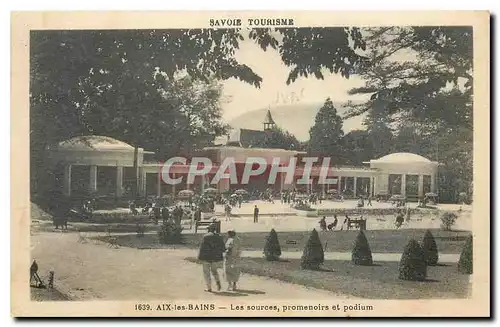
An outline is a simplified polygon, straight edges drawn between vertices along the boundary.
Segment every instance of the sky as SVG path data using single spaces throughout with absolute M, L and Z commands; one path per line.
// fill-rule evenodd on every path
M 333 102 L 344 102 L 350 100 L 364 99 L 359 96 L 349 96 L 347 92 L 350 88 L 363 86 L 363 79 L 353 76 L 347 79 L 338 74 L 327 73 L 324 80 L 319 80 L 314 77 L 300 78 L 290 85 L 285 85 L 290 69 L 283 64 L 277 51 L 270 49 L 265 52 L 257 45 L 248 39 L 240 43 L 240 48 L 235 55 L 239 62 L 247 65 L 263 79 L 260 89 L 236 79 L 231 79 L 223 82 L 224 90 L 224 95 L 229 101 L 222 104 L 224 120 L 228 121 L 244 113 L 254 110 L 265 108 L 269 106 L 276 106 L 294 103 L 321 103 L 330 96 Z

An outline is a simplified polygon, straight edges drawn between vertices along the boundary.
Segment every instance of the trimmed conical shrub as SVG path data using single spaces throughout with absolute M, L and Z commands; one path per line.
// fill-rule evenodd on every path
M 355 240 L 354 245 L 352 252 L 352 262 L 356 265 L 372 265 L 373 263 L 372 254 L 366 237 L 363 231 L 360 231 L 357 236 Z
M 424 251 L 425 258 L 427 266 L 434 266 L 437 264 L 439 256 L 436 242 L 430 230 L 427 230 L 424 236 L 422 243 L 422 247 Z
M 473 242 L 472 235 L 470 235 L 466 241 L 462 250 L 458 264 L 458 269 L 461 273 L 468 274 L 472 274 L 473 270 Z
M 420 245 L 417 241 L 412 239 L 405 247 L 402 256 L 401 260 L 399 264 L 399 279 L 405 280 L 420 281 L 425 280 L 427 275 L 427 264 L 426 264 L 424 251 Z
M 281 255 L 281 249 L 276 231 L 273 228 L 270 232 L 270 234 L 266 237 L 264 249 L 264 253 L 266 260 L 271 261 L 277 261 Z
M 320 266 L 324 261 L 324 251 L 316 229 L 313 229 L 310 237 L 304 249 L 303 254 L 301 260 L 301 265 L 302 269 L 318 270 Z

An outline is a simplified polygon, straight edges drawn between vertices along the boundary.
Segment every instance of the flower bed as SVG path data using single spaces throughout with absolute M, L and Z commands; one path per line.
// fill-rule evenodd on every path
M 324 209 L 320 209 L 316 210 L 317 216 L 327 216 L 336 214 L 339 215 L 382 215 L 395 215 L 398 211 L 403 210 L 406 214 L 406 208 L 399 208 L 393 207 L 395 208 L 340 208 Z M 420 213 L 423 210 L 416 208 L 410 208 L 410 214 Z

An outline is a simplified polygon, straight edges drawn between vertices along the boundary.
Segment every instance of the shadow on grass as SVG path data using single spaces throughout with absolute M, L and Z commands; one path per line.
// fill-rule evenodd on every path
M 232 292 L 222 291 L 220 292 L 213 292 L 214 295 L 223 296 L 234 297 L 238 297 L 247 296 L 249 295 L 241 292 L 237 293 L 238 292 Z
M 281 258 L 277 260 L 267 260 L 270 262 L 282 262 L 287 263 L 291 262 L 291 261 L 287 259 L 283 259 Z
M 240 293 L 249 294 L 253 294 L 257 295 L 257 294 L 259 295 L 266 294 L 266 292 L 258 290 L 251 290 L 241 289 L 237 289 L 236 292 Z
M 436 240 L 444 241 L 459 242 L 465 241 L 467 238 L 467 236 L 443 236 L 439 237 L 435 237 Z
M 425 279 L 423 280 L 402 280 L 402 281 L 410 283 L 437 283 L 441 281 L 434 279 Z
M 311 270 L 309 271 L 322 272 L 327 272 L 331 273 L 335 272 L 335 270 L 327 267 L 323 267 L 315 270 Z
M 378 263 L 372 263 L 373 264 L 367 266 L 371 266 L 378 267 L 384 266 L 382 264 Z

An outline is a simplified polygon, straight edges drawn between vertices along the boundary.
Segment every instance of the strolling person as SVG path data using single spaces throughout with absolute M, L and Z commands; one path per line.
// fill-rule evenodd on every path
M 170 218 L 170 213 L 168 207 L 167 208 L 166 206 L 161 209 L 161 215 L 163 220 L 168 221 Z
M 226 204 L 225 207 L 225 213 L 226 221 L 230 221 L 231 212 L 231 208 L 232 209 L 230 204 Z
M 395 224 L 397 229 L 399 229 L 402 225 L 404 221 L 404 216 L 402 212 L 403 211 L 399 211 L 396 217 Z
M 228 283 L 228 290 L 237 291 L 237 283 L 239 280 L 240 274 L 240 270 L 239 263 L 241 252 L 240 242 L 236 235 L 236 231 L 230 230 L 232 231 L 228 231 L 228 238 L 225 245 L 225 250 L 224 271 L 226 279 Z
M 350 230 L 350 224 L 351 226 L 350 221 L 351 220 L 350 217 L 347 215 L 344 216 L 347 218 L 345 218 L 342 228 L 342 230 L 345 225 L 346 229 L 346 230 Z
M 194 214 L 194 218 L 195 222 L 201 221 L 202 213 L 201 215 L 201 210 L 199 207 L 195 210 Z
M 258 223 L 259 213 L 259 209 L 256 204 L 254 207 L 254 223 Z
M 322 231 L 326 231 L 327 229 L 326 217 L 324 215 L 321 220 L 319 222 L 320 227 Z
M 364 207 L 364 201 L 362 196 L 359 196 L 358 200 L 357 207 Z
M 332 231 L 333 229 L 334 231 L 338 223 L 338 219 L 336 214 L 334 214 L 334 221 L 330 224 L 328 226 L 328 230 Z
M 223 261 L 223 254 L 225 250 L 224 242 L 221 236 L 217 233 L 215 224 L 211 224 L 208 228 L 208 232 L 204 236 L 201 243 L 198 256 L 198 260 L 202 261 L 204 279 L 206 284 L 206 292 L 212 292 L 212 287 L 211 276 L 214 277 L 218 291 L 221 291 L 221 281 L 217 270 L 218 268 L 218 264 Z
M 367 206 L 372 206 L 372 197 L 370 194 L 367 199 Z

